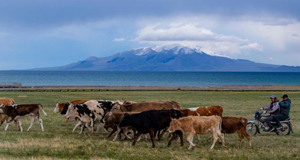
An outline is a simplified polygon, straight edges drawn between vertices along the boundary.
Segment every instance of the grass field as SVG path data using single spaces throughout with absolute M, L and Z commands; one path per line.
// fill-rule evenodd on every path
M 30 123 L 28 117 L 21 119 L 24 132 L 22 133 L 17 130 L 16 126 L 10 126 L 6 132 L 4 132 L 5 124 L 0 127 L 0 159 L 133 159 L 151 159 L 155 160 L 166 159 L 183 159 L 187 160 L 192 159 L 300 159 L 300 92 L 228 92 L 184 91 L 105 91 L 101 92 L 0 92 L 0 97 L 14 98 L 17 104 L 26 103 L 42 103 L 49 117 L 41 116 L 44 123 L 45 132 L 42 133 L 38 122 L 35 123 L 29 132 L 25 132 Z M 87 130 L 81 135 L 79 135 L 79 127 L 75 133 L 71 133 L 75 123 L 71 122 L 66 127 L 61 125 L 65 122 L 64 116 L 58 114 L 54 114 L 53 110 L 57 101 L 64 102 L 81 98 L 116 100 L 121 100 L 123 99 L 135 101 L 154 101 L 171 100 L 178 101 L 183 108 L 202 106 L 219 105 L 223 106 L 224 110 L 224 116 L 241 116 L 245 117 L 249 120 L 253 120 L 253 113 L 260 107 L 267 106 L 270 102 L 269 96 L 273 94 L 280 98 L 283 94 L 288 94 L 292 102 L 291 115 L 294 133 L 287 136 L 279 136 L 274 133 L 264 133 L 251 137 L 254 148 L 250 149 L 245 139 L 240 150 L 236 148 L 239 142 L 238 134 L 226 135 L 225 138 L 226 144 L 230 149 L 223 148 L 221 145 L 216 144 L 213 150 L 209 149 L 212 142 L 207 143 L 206 139 L 209 135 L 201 135 L 202 143 L 193 148 L 192 150 L 188 150 L 188 143 L 185 139 L 183 148 L 174 141 L 170 148 L 167 147 L 168 137 L 167 133 L 160 142 L 156 141 L 156 148 L 152 149 L 152 145 L 148 135 L 148 141 L 142 140 L 137 143 L 135 147 L 131 147 L 132 140 L 111 142 L 112 138 L 105 138 L 109 135 L 101 128 L 100 133 L 96 133 L 90 136 Z M 193 142 L 197 142 L 196 136 Z

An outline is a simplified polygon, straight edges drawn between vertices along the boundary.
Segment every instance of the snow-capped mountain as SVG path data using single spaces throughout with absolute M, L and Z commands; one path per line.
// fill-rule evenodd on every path
M 115 54 L 111 56 L 107 57 L 90 57 L 85 60 L 73 63 L 65 66 L 59 67 L 35 69 L 36 70 L 69 70 L 76 71 L 74 70 L 83 71 L 256 71 L 276 71 L 280 72 L 281 71 L 300 72 L 300 67 L 296 67 L 275 65 L 256 63 L 251 61 L 238 59 L 234 59 L 227 57 L 215 54 L 208 54 L 204 52 L 199 48 L 192 48 L 185 46 L 174 44 L 175 45 L 159 46 L 139 48 Z

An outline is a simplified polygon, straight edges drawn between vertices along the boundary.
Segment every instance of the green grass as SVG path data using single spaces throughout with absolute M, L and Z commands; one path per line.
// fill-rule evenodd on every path
M 0 159 L 134 159 L 152 159 L 156 160 L 161 159 L 183 159 L 187 160 L 192 159 L 300 159 L 300 99 L 300 92 L 233 92 L 179 91 L 103 91 L 99 92 L 0 92 L 0 97 L 5 97 L 14 98 L 17 104 L 26 103 L 42 103 L 49 117 L 41 116 L 44 123 L 45 132 L 42 133 L 38 122 L 35 123 L 29 132 L 25 132 L 30 123 L 29 116 L 21 119 L 24 132 L 20 133 L 14 125 L 10 126 L 7 132 L 4 132 L 5 124 L 0 127 Z M 207 143 L 206 139 L 209 135 L 201 135 L 202 143 L 193 148 L 192 150 L 188 150 L 188 142 L 184 139 L 184 146 L 180 147 L 175 140 L 170 148 L 167 147 L 168 139 L 168 135 L 165 134 L 162 141 L 156 141 L 156 148 L 152 150 L 152 146 L 148 135 L 148 141 L 142 140 L 136 143 L 136 147 L 131 147 L 132 140 L 111 142 L 112 138 L 105 138 L 109 135 L 101 128 L 99 133 L 95 133 L 90 137 L 86 129 L 82 135 L 79 135 L 79 127 L 75 133 L 71 133 L 75 123 L 71 121 L 66 127 L 61 125 L 65 122 L 64 116 L 58 114 L 54 114 L 53 110 L 57 101 L 64 102 L 80 98 L 118 100 L 124 99 L 134 101 L 150 101 L 173 100 L 177 101 L 185 108 L 201 106 L 221 105 L 224 109 L 224 116 L 241 116 L 245 117 L 249 120 L 253 120 L 252 114 L 260 107 L 266 106 L 270 103 L 269 96 L 273 94 L 280 98 L 283 94 L 288 94 L 292 102 L 291 114 L 294 133 L 287 136 L 279 136 L 274 133 L 263 133 L 250 138 L 254 147 L 250 149 L 245 139 L 240 150 L 236 148 L 239 142 L 238 134 L 225 135 L 225 140 L 229 150 L 217 144 L 213 150 L 209 149 L 212 142 Z M 197 138 L 195 137 L 193 142 L 197 143 Z

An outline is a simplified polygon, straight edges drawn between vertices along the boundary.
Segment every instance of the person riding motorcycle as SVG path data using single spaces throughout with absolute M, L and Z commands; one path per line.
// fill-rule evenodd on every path
M 291 100 L 289 99 L 287 94 L 285 94 L 281 97 L 284 99 L 280 102 L 280 114 L 274 116 L 274 118 L 276 121 L 278 128 L 276 128 L 282 130 L 283 128 L 280 122 L 280 120 L 284 120 L 288 118 L 289 118 L 289 114 L 291 106 Z
M 271 101 L 270 105 L 266 107 L 262 108 L 259 109 L 264 110 L 266 110 L 262 113 L 267 114 L 265 113 L 270 113 L 270 116 L 266 116 L 265 119 L 265 121 L 270 128 L 269 127 L 268 131 L 273 131 L 274 129 L 273 124 L 272 126 L 271 122 L 276 119 L 274 119 L 274 116 L 279 114 L 280 113 L 280 109 L 279 100 L 273 95 L 270 96 Z

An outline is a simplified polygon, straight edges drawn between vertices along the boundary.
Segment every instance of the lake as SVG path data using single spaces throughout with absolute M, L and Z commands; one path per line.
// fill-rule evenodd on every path
M 285 73 L 281 72 L 208 72 L 123 72 L 115 71 L 117 72 L 107 71 L 0 71 L 0 82 L 13 82 L 22 83 L 22 86 L 187 86 L 191 87 L 214 86 L 243 85 L 300 85 L 300 73 L 290 72 Z

